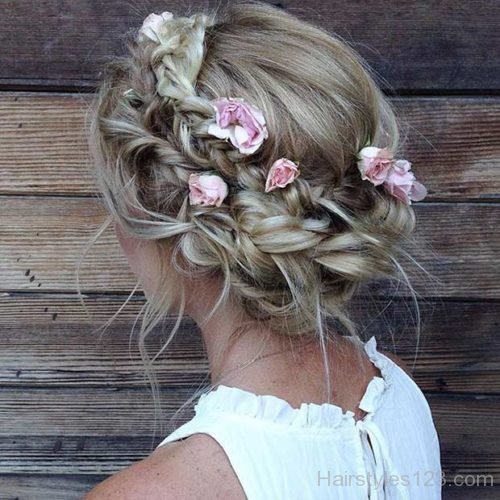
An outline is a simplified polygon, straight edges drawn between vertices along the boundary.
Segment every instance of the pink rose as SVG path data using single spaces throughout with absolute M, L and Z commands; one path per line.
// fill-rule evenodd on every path
M 191 205 L 198 205 L 207 206 L 211 205 L 220 206 L 222 202 L 228 193 L 228 187 L 224 180 L 219 175 L 201 174 L 190 174 L 188 181 L 190 191 L 189 194 L 189 200 Z
M 375 185 L 379 185 L 384 182 L 393 163 L 393 158 L 391 152 L 386 148 L 379 148 L 371 146 L 368 146 L 361 149 L 359 153 L 358 169 L 360 170 L 363 180 L 368 180 Z
M 300 173 L 297 165 L 292 161 L 285 158 L 282 158 L 275 161 L 268 173 L 265 186 L 265 192 L 271 191 L 277 188 L 282 188 L 293 181 Z
M 173 18 L 173 13 L 166 11 L 159 15 L 153 13 L 148 15 L 145 19 L 139 31 L 138 40 L 143 41 L 146 37 L 150 38 L 153 42 L 159 42 L 157 34 L 162 24 L 169 19 Z
M 406 159 L 396 160 L 384 184 L 385 189 L 391 194 L 407 204 L 411 204 L 411 200 L 415 201 L 419 201 L 427 195 L 427 190 L 424 185 L 415 180 L 415 175 L 410 171 L 411 165 Z
M 241 98 L 222 98 L 211 101 L 216 112 L 215 123 L 211 123 L 208 128 L 208 133 L 222 139 L 229 139 L 232 144 L 243 154 L 252 154 L 260 147 L 262 143 L 268 136 L 268 132 L 262 112 L 255 107 L 247 103 Z

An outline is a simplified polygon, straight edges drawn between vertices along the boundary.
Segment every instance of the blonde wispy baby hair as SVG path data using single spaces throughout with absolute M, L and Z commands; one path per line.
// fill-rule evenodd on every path
M 414 260 L 405 247 L 412 244 L 416 220 L 410 200 L 421 200 L 426 191 L 409 170 L 409 162 L 392 160 L 400 145 L 400 125 L 393 107 L 377 85 L 367 64 L 348 44 L 336 36 L 277 7 L 258 1 L 233 2 L 184 17 L 168 12 L 150 14 L 127 41 L 129 53 L 106 64 L 91 113 L 90 143 L 96 180 L 112 219 L 120 223 L 132 237 L 157 241 L 160 256 L 171 250 L 171 260 L 158 259 L 163 266 L 159 289 L 147 300 L 138 343 L 153 386 L 152 360 L 145 347 L 145 338 L 162 316 L 173 311 L 173 290 L 183 295 L 176 313 L 183 315 L 185 299 L 179 283 L 170 283 L 166 270 L 170 264 L 191 277 L 219 276 L 223 285 L 210 317 L 231 296 L 250 318 L 279 335 L 293 337 L 316 337 L 323 347 L 331 338 L 327 323 L 333 321 L 344 335 L 360 339 L 349 305 L 354 295 L 373 280 L 388 279 L 406 283 L 414 299 L 416 295 L 400 259 Z M 217 121 L 217 104 L 225 100 L 251 106 L 254 128 L 245 125 L 244 110 L 235 107 L 224 125 Z M 161 351 L 169 344 L 180 324 L 178 319 Z

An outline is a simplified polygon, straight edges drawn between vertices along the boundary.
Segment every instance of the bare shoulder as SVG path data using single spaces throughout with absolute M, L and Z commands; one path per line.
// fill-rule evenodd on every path
M 182 440 L 169 443 L 158 448 L 149 456 L 106 479 L 90 491 L 83 500 L 158 500 L 188 500 L 226 498 L 233 500 L 242 500 L 246 498 L 243 490 L 224 451 L 218 443 L 207 434 L 198 433 Z
M 187 479 L 189 475 L 188 467 L 181 461 L 187 447 L 187 440 L 171 443 L 157 449 L 149 456 L 116 473 L 97 485 L 85 496 L 83 500 L 138 500 L 142 498 L 154 499 L 186 498 L 191 497 L 196 498 L 193 490 L 196 486 L 196 482 L 191 483 Z

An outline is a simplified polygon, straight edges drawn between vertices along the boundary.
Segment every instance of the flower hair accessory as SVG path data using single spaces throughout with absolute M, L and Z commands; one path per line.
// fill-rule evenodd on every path
M 265 186 L 265 192 L 269 192 L 277 188 L 283 188 L 297 178 L 300 173 L 300 171 L 297 164 L 290 160 L 285 158 L 282 158 L 275 161 L 271 167 L 268 173 Z
M 165 11 L 159 15 L 151 12 L 144 20 L 142 25 L 139 31 L 138 37 L 138 41 L 142 41 L 148 38 L 157 43 L 159 42 L 159 38 L 157 34 L 161 26 L 164 22 L 169 20 L 173 18 L 173 12 Z
M 372 146 L 366 146 L 361 149 L 357 155 L 357 165 L 363 180 L 367 180 L 376 186 L 383 185 L 386 191 L 403 202 L 409 205 L 412 201 L 421 201 L 427 194 L 427 190 L 425 186 L 416 180 L 415 176 L 411 170 L 411 163 L 405 159 L 394 160 L 391 152 L 386 148 L 379 148 Z
M 228 187 L 224 180 L 219 175 L 205 174 L 190 174 L 188 181 L 189 187 L 189 200 L 191 205 L 214 206 L 219 207 L 228 194 Z
M 227 139 L 238 149 L 241 154 L 248 155 L 254 153 L 268 136 L 268 132 L 264 117 L 261 111 L 254 106 L 248 103 L 242 98 L 221 98 L 210 101 L 215 111 L 215 122 L 210 124 L 208 128 L 208 133 L 222 139 Z
M 268 136 L 268 132 L 263 114 L 259 109 L 247 103 L 241 98 L 230 98 L 215 99 L 211 102 L 215 111 L 215 122 L 210 124 L 208 128 L 208 133 L 222 139 L 226 139 L 243 154 L 250 154 L 256 151 Z M 220 206 L 228 193 L 228 187 L 224 180 L 219 175 L 199 174 L 191 174 L 189 178 L 189 200 L 191 205 Z M 297 164 L 286 158 L 280 158 L 273 163 L 267 175 L 265 186 L 266 193 L 278 188 L 283 188 L 295 180 L 300 173 Z

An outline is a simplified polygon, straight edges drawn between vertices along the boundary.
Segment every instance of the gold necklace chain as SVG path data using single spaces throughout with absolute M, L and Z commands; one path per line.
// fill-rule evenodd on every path
M 247 362 L 239 363 L 235 366 L 229 370 L 223 373 L 223 376 L 226 376 L 239 368 L 248 366 L 253 363 L 257 361 L 280 353 L 285 352 L 290 349 L 280 349 L 280 350 L 272 352 L 267 354 L 254 357 L 253 359 Z M 312 338 L 300 347 L 303 347 L 311 343 L 317 339 L 313 338 Z M 219 379 L 223 377 L 221 376 L 220 375 Z

